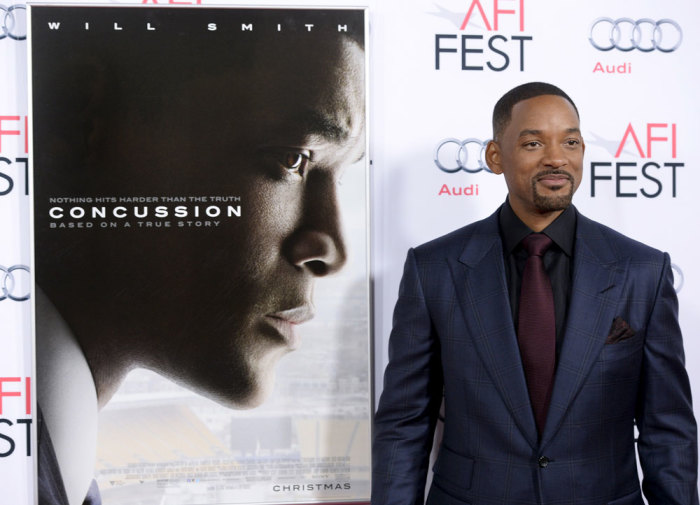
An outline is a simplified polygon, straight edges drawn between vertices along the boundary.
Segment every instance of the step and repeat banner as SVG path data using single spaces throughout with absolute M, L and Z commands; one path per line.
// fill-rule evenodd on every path
M 26 10 L 24 2 L 1 3 L 0 8 L 0 133 L 0 241 L 0 490 L 2 503 L 32 504 L 34 495 L 33 488 L 34 465 L 36 450 L 33 369 L 30 300 L 32 292 L 30 274 L 29 148 L 28 141 L 29 124 L 27 94 L 27 39 Z
M 407 249 L 492 213 L 506 198 L 505 182 L 487 170 L 482 156 L 491 134 L 491 110 L 500 95 L 527 81 L 548 81 L 564 89 L 578 105 L 586 147 L 583 180 L 573 201 L 581 213 L 671 254 L 685 342 L 687 366 L 695 396 L 700 390 L 700 344 L 692 337 L 700 328 L 700 271 L 695 259 L 700 151 L 692 135 L 700 129 L 700 104 L 693 86 L 700 76 L 695 63 L 700 43 L 693 21 L 700 13 L 697 2 L 510 0 L 363 1 L 369 23 L 364 74 L 369 81 L 368 154 L 340 149 L 335 153 L 355 162 L 336 184 L 345 241 L 343 267 L 326 265 L 315 276 L 316 318 L 300 327 L 303 343 L 274 367 L 277 376 L 264 403 L 247 411 L 219 406 L 231 390 L 212 400 L 210 384 L 192 385 L 191 378 L 212 376 L 221 357 L 204 356 L 184 339 L 192 320 L 231 317 L 221 300 L 241 293 L 220 287 L 218 278 L 194 280 L 195 264 L 209 264 L 223 277 L 236 277 L 226 259 L 248 271 L 265 260 L 265 245 L 259 244 L 257 261 L 246 262 L 238 248 L 192 253 L 191 242 L 208 249 L 209 241 L 256 209 L 240 184 L 227 188 L 225 176 L 208 188 L 192 174 L 226 170 L 195 151 L 228 142 L 227 161 L 233 167 L 245 162 L 249 145 L 232 142 L 225 130 L 231 125 L 250 134 L 261 126 L 244 122 L 226 100 L 226 87 L 207 87 L 213 80 L 197 62 L 159 60 L 157 74 L 139 84 L 136 67 L 121 75 L 95 55 L 113 43 L 83 39 L 62 56 L 59 42 L 46 42 L 46 67 L 59 76 L 44 88 L 45 142 L 53 154 L 44 154 L 43 166 L 65 167 L 78 158 L 90 173 L 45 172 L 32 190 L 30 167 L 32 116 L 28 105 L 27 20 L 24 1 L 0 5 L 0 332 L 0 486 L 3 503 L 34 503 L 39 416 L 35 395 L 41 396 L 42 369 L 48 375 L 53 406 L 41 418 L 67 414 L 66 430 L 85 434 L 79 450 L 96 455 L 70 478 L 83 490 L 95 477 L 105 504 L 129 503 L 135 489 L 144 490 L 144 503 L 261 503 L 362 502 L 368 500 L 370 394 L 380 394 L 393 309 Z M 72 332 L 96 336 L 109 327 L 115 334 L 96 356 L 119 363 L 95 379 L 91 405 L 79 402 L 66 386 L 91 370 L 85 366 L 54 370 L 54 353 L 42 358 L 43 341 L 32 342 L 32 305 L 46 317 L 37 325 L 64 337 L 67 358 L 95 355 L 94 347 Z M 270 140 L 259 154 L 288 177 L 296 177 L 317 159 L 298 149 L 302 142 Z M 173 336 L 130 356 L 116 342 L 138 343 L 140 318 L 152 319 Z M 368 382 L 366 277 L 370 242 L 374 385 Z M 314 69 L 279 52 L 270 61 L 286 61 L 284 83 L 314 79 Z M 210 0 L 151 0 L 108 3 L 204 9 L 226 3 Z M 272 106 L 248 99 L 266 118 L 284 114 L 286 104 L 307 95 L 293 93 Z M 177 73 L 199 72 L 202 77 L 188 86 L 167 87 L 157 81 Z M 164 187 L 140 193 L 128 181 L 141 166 L 141 180 L 167 180 Z M 297 118 L 314 124 L 337 141 L 344 134 L 322 118 Z M 91 121 L 64 117 L 67 106 L 98 113 Z M 32 264 L 31 201 L 37 217 L 37 264 Z M 218 98 L 222 107 L 192 116 L 208 95 Z M 188 138 L 178 133 L 188 116 L 202 124 Z M 86 19 L 72 29 L 94 34 L 100 22 Z M 196 47 L 168 40 L 168 50 L 194 54 Z M 203 370 L 190 370 L 172 354 L 204 363 Z M 94 257 L 122 258 L 118 268 L 106 269 Z M 170 258 L 161 269 L 150 260 L 156 255 L 189 259 L 188 264 Z M 93 434 L 82 423 L 99 411 L 99 428 Z M 188 91 L 194 98 L 173 114 L 172 104 Z M 137 61 L 150 51 L 147 44 L 128 47 Z M 209 230 L 178 226 L 177 222 L 210 222 Z M 30 276 L 35 274 L 50 286 L 36 293 Z M 218 33 L 248 24 L 214 22 Z M 173 163 L 166 166 L 151 147 L 166 151 Z M 257 81 L 256 88 L 268 87 L 274 68 Z M 280 204 L 273 207 L 279 215 L 302 211 Z M 308 2 L 315 7 L 341 7 L 345 2 Z M 197 340 L 215 342 L 216 330 L 210 329 Z M 313 32 L 318 22 L 299 22 L 297 28 Z M 113 379 L 133 366 L 118 390 Z M 369 196 L 364 192 L 364 167 L 369 167 Z M 71 503 L 82 503 L 81 492 L 71 490 Z M 128 26 L 117 23 L 109 31 L 128 33 Z M 149 18 L 140 29 L 147 35 L 162 36 L 148 29 Z M 158 274 L 161 290 L 147 291 Z M 109 167 L 109 175 L 95 175 L 95 167 Z M 325 218 L 330 211 L 318 205 L 314 213 Z M 297 250 L 282 239 L 284 255 Z M 110 114 L 119 119 L 110 123 L 98 119 Z M 287 321 L 267 326 L 284 331 Z M 271 285 L 288 287 L 283 276 Z M 81 256 L 86 247 L 100 255 Z M 148 196 L 152 201 L 119 201 Z

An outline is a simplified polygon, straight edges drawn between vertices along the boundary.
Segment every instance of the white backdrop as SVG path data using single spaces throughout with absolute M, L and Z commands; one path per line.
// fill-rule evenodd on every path
M 27 413 L 26 402 L 28 395 L 26 379 L 32 377 L 32 356 L 29 301 L 24 299 L 29 294 L 30 282 L 27 271 L 30 259 L 29 240 L 29 205 L 26 166 L 27 155 L 26 40 L 20 40 L 26 33 L 25 10 L 19 1 L 9 5 L 0 5 L 0 122 L 0 387 L 0 481 L 0 503 L 29 504 L 33 494 L 31 485 L 34 461 L 27 453 L 35 451 L 35 436 L 28 437 L 26 421 L 35 419 L 33 410 Z
M 577 103 L 587 146 L 583 181 L 574 201 L 581 212 L 672 255 L 679 298 L 689 373 L 700 414 L 700 344 L 694 336 L 700 328 L 700 266 L 696 263 L 699 202 L 695 194 L 699 182 L 700 147 L 691 137 L 700 130 L 700 108 L 695 85 L 699 77 L 696 62 L 700 41 L 692 21 L 700 15 L 700 4 L 693 0 L 671 2 L 606 0 L 563 2 L 556 0 L 377 0 L 358 3 L 370 6 L 372 211 L 376 394 L 380 393 L 392 312 L 407 248 L 490 214 L 503 201 L 506 191 L 502 178 L 478 169 L 479 143 L 490 138 L 491 107 L 504 92 L 523 81 L 544 80 L 562 87 Z M 29 264 L 29 210 L 25 176 L 26 140 L 26 41 L 20 40 L 24 28 L 22 8 L 0 7 L 0 287 L 0 408 L 0 493 L 2 504 L 33 503 L 33 460 L 27 454 L 26 420 L 35 416 L 26 412 L 26 377 L 32 377 L 29 303 L 21 300 L 29 291 L 29 278 L 20 266 Z M 437 147 L 448 138 L 465 143 L 468 159 L 461 162 L 469 171 L 460 169 L 455 160 L 458 145 L 452 140 L 441 148 L 437 160 L 454 174 L 439 169 L 434 160 Z M 154 0 L 110 3 L 225 4 L 214 0 Z M 623 49 L 598 50 L 594 45 L 610 46 L 611 35 Z M 347 1 L 306 2 L 307 4 L 344 5 Z M 296 5 L 278 0 L 277 5 Z

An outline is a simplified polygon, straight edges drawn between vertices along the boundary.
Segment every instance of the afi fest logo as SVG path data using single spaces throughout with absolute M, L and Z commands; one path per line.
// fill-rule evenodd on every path
M 656 198 L 662 195 L 677 198 L 679 169 L 685 167 L 684 163 L 677 160 L 678 148 L 678 127 L 676 123 L 643 123 L 639 124 L 630 122 L 627 126 L 620 129 L 620 142 L 600 139 L 590 142 L 610 149 L 615 161 L 595 161 L 590 163 L 591 197 L 610 196 L 617 198 Z
M 0 458 L 10 457 L 14 453 L 23 454 L 27 457 L 31 457 L 31 427 L 32 421 L 31 416 L 32 412 L 31 377 L 0 377 Z
M 28 167 L 28 116 L 12 115 L 6 115 L 0 114 L 0 197 L 8 195 L 15 191 L 21 191 L 26 197 L 29 187 L 28 180 L 29 176 Z M 7 154 L 7 150 L 15 153 L 18 147 L 23 151 L 24 156 L 18 156 Z
M 619 56 L 623 53 L 637 52 L 646 53 L 672 53 L 680 47 L 683 40 L 683 32 L 681 26 L 673 19 L 662 19 L 656 20 L 648 18 L 633 19 L 629 18 L 616 18 L 601 17 L 594 20 L 590 26 L 588 39 L 591 45 L 600 52 L 607 52 Z M 594 65 L 593 74 L 628 74 L 632 72 L 631 61 L 618 61 L 611 64 L 599 61 Z
M 494 71 L 498 72 L 513 68 L 524 71 L 525 63 L 526 44 L 533 40 L 532 36 L 525 34 L 525 0 L 471 0 L 465 12 L 461 15 L 441 8 L 439 12 L 431 14 L 453 21 L 460 33 L 435 34 L 435 69 L 456 68 L 466 71 Z
M 27 36 L 26 9 L 25 5 L 18 4 L 7 6 L 0 4 L 0 41 L 8 38 L 14 40 L 25 40 Z

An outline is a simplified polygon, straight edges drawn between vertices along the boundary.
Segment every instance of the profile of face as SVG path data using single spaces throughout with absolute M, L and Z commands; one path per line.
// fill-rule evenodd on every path
M 90 232 L 91 247 L 98 262 L 83 261 L 79 280 L 62 279 L 80 293 L 80 301 L 60 303 L 59 310 L 75 332 L 94 374 L 99 396 L 110 396 L 111 373 L 134 367 L 150 368 L 229 407 L 246 408 L 258 405 L 269 394 L 278 358 L 300 346 L 299 326 L 314 316 L 314 280 L 342 269 L 347 255 L 341 224 L 337 190 L 344 171 L 363 157 L 365 148 L 364 92 L 364 50 L 349 38 L 335 34 L 331 37 L 286 40 L 284 44 L 258 44 L 252 68 L 223 69 L 219 75 L 196 75 L 163 91 L 162 101 L 169 104 L 156 114 L 146 117 L 136 108 L 123 113 L 118 134 L 111 137 L 100 157 L 101 170 L 111 174 L 102 194 L 113 194 L 116 186 L 124 196 L 207 197 L 201 208 L 215 203 L 212 197 L 237 197 L 241 199 L 220 205 L 240 205 L 240 218 L 185 218 L 172 221 L 219 220 L 217 226 L 150 229 L 131 228 L 104 234 Z M 99 282 L 86 281 L 99 274 Z
M 536 216 L 564 210 L 570 203 L 573 195 L 581 181 L 585 145 L 580 131 L 578 114 L 570 102 L 561 96 L 553 95 L 543 95 L 520 101 L 513 106 L 510 119 L 499 138 L 491 142 L 487 149 L 486 160 L 493 173 L 503 174 L 508 188 L 509 202 L 518 216 Z

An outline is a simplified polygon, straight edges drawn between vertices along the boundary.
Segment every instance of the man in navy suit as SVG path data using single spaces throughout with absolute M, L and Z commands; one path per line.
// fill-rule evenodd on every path
M 501 98 L 494 109 L 494 140 L 487 145 L 486 160 L 492 172 L 505 176 L 509 198 L 493 215 L 409 251 L 395 311 L 383 391 L 374 425 L 372 505 L 414 505 L 423 503 L 428 461 L 440 407 L 444 398 L 444 431 L 427 500 L 428 505 L 532 505 L 643 505 L 642 489 L 649 505 L 697 504 L 697 440 L 669 256 L 633 240 L 579 214 L 570 201 L 581 180 L 585 144 L 580 133 L 578 112 L 572 100 L 560 89 L 547 83 L 530 83 L 514 88 Z M 521 240 L 533 233 L 545 235 L 550 245 L 541 260 L 550 282 L 554 319 L 551 343 L 554 368 L 551 383 L 544 384 L 524 369 L 519 324 L 524 267 L 528 257 Z M 535 389 L 546 389 L 544 411 L 533 411 Z M 638 436 L 636 443 L 644 478 L 640 489 L 635 454 L 635 423 Z

